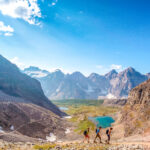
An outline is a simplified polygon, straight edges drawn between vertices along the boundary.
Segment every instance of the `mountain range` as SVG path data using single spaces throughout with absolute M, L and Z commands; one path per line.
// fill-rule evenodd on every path
M 115 99 L 116 98 L 127 98 L 129 91 L 141 83 L 147 80 L 150 78 L 150 74 L 149 73 L 145 75 L 142 74 L 135 70 L 134 68 L 130 67 L 119 73 L 115 70 L 111 70 L 110 72 L 105 75 L 100 75 L 96 73 L 91 73 L 88 77 L 84 76 L 81 72 L 75 72 L 71 74 L 64 74 L 61 70 L 57 70 L 53 72 L 49 72 L 45 70 L 43 70 L 37 67 L 32 66 L 30 67 L 25 69 L 22 71 L 33 78 L 35 78 L 40 82 L 44 92 L 46 96 L 50 99 L 94 99 L 111 98 Z

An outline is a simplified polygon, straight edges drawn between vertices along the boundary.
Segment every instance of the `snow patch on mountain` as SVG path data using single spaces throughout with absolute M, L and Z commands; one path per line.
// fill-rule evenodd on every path
M 23 71 L 24 73 L 34 78 L 40 78 L 45 77 L 50 73 L 48 71 L 40 69 L 40 68 L 32 66 L 28 67 L 30 68 L 25 68 Z
M 0 133 L 4 133 L 4 131 L 2 127 L 0 125 Z
M 67 134 L 71 133 L 71 131 L 68 127 L 65 132 L 65 134 Z
M 90 85 L 88 85 L 88 89 L 86 90 L 85 91 L 85 92 L 90 93 L 94 92 L 94 90 L 92 86 Z
M 53 133 L 52 134 L 51 132 L 49 136 L 46 136 L 46 140 L 49 142 L 55 142 L 57 138 Z
M 108 99 L 116 99 L 117 97 L 110 93 L 106 96 Z
M 33 77 L 34 78 L 38 78 L 45 77 L 49 74 L 47 73 L 45 73 L 41 71 L 27 71 L 26 74 Z
M 14 127 L 13 124 L 10 128 L 10 130 L 14 131 Z

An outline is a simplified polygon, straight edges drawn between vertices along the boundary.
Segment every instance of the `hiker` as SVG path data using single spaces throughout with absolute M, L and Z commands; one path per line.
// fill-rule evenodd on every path
M 100 142 L 101 143 L 102 143 L 101 138 L 100 132 L 101 132 L 102 127 L 98 127 L 100 128 L 96 129 L 96 136 L 94 140 L 94 143 L 96 143 L 96 139 L 99 138 Z
M 111 126 L 110 128 L 106 130 L 106 134 L 108 138 L 106 141 L 107 144 L 110 144 L 109 141 L 110 143 L 110 139 L 111 133 L 113 129 Z
M 89 133 L 90 129 L 88 127 L 88 129 L 84 131 L 84 141 L 86 141 L 87 140 L 89 144 L 90 136 L 89 138 Z

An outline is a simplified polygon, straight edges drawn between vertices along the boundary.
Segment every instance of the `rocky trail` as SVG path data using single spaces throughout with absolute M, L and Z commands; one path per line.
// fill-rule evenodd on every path
M 106 143 L 102 144 L 96 143 L 98 144 L 88 143 L 83 143 L 82 141 L 64 142 L 48 143 L 50 142 L 35 142 L 34 144 L 29 142 L 19 142 L 15 143 L 11 142 L 7 142 L 2 140 L 0 140 L 0 150 L 37 150 L 35 149 L 40 150 L 150 150 L 150 142 L 113 142 L 109 145 L 105 144 Z

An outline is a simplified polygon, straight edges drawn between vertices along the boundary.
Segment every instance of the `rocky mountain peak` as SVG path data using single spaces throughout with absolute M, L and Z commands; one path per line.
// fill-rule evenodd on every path
M 112 94 L 118 97 L 120 96 L 121 97 L 127 97 L 129 92 L 131 91 L 131 89 L 135 87 L 148 79 L 145 75 L 143 75 L 135 70 L 134 68 L 130 67 L 126 69 L 118 74 L 115 78 L 111 79 L 110 84 L 111 82 L 112 87 L 110 91 L 111 91 Z
M 105 76 L 100 75 L 96 73 L 93 73 L 91 74 L 90 75 L 88 78 L 90 81 L 91 79 L 91 81 L 96 83 L 97 82 L 98 84 L 102 84 L 98 86 L 100 86 L 103 85 L 104 87 L 104 82 L 106 85 L 106 82 L 107 78 L 106 80 Z
M 75 72 L 74 72 L 70 75 L 75 76 L 84 76 L 81 72 L 77 71 Z
M 141 76 L 145 77 L 147 76 L 143 75 L 139 72 L 134 69 L 135 68 L 130 67 L 126 69 L 118 74 L 118 76 L 125 76 L 130 78 L 131 77 L 135 76 L 136 77 Z
M 66 75 L 60 70 L 58 69 L 53 72 L 49 74 L 49 77 L 60 78 L 62 78 Z
M 132 67 L 127 67 L 129 68 L 125 69 L 131 72 L 136 70 Z
M 126 69 L 121 73 L 133 73 L 138 72 L 132 67 L 130 67 Z
M 64 74 L 60 69 L 57 69 L 53 72 L 57 73 Z
M 86 79 L 85 78 L 85 77 L 82 73 L 77 71 L 78 72 L 74 72 L 69 76 L 72 78 L 76 80 Z
M 88 78 L 92 79 L 93 78 L 99 78 L 101 76 L 99 74 L 95 73 L 91 73 Z
M 109 80 L 113 79 L 114 78 L 118 75 L 117 71 L 114 69 L 112 70 L 104 76 Z

